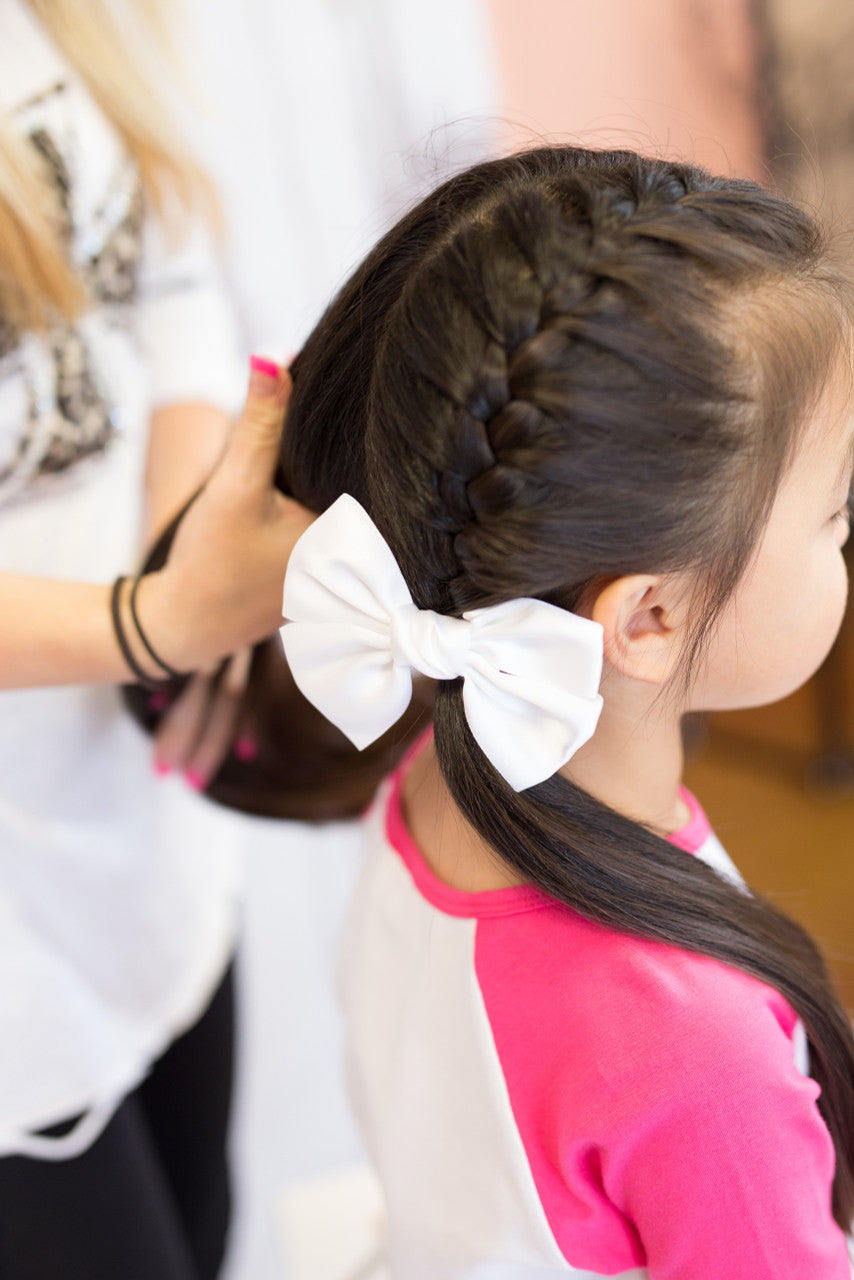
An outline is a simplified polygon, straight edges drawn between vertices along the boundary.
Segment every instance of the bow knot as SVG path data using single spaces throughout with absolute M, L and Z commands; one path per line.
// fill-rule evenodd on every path
M 402 716 L 412 695 L 412 670 L 442 681 L 462 677 L 465 715 L 475 740 L 499 773 L 518 791 L 533 785 L 554 774 L 594 732 L 603 701 L 598 693 L 602 662 L 602 629 L 598 624 L 539 600 L 522 598 L 465 613 L 462 619 L 417 608 L 390 549 L 364 509 L 350 495 L 343 495 L 302 535 L 292 553 L 285 582 L 283 613 L 290 620 L 282 629 L 283 645 L 294 679 L 305 697 L 361 749 L 386 732 Z
M 413 602 L 395 608 L 391 615 L 390 626 L 391 651 L 397 667 L 412 668 L 433 679 L 450 680 L 465 674 L 472 625 L 470 621 L 417 608 Z

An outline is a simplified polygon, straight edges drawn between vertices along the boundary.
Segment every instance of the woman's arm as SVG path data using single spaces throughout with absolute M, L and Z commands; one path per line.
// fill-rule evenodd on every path
M 190 497 L 210 476 L 228 438 L 230 419 L 223 410 L 207 403 L 181 402 L 156 409 L 151 416 L 145 482 L 147 498 L 143 544 L 149 546 Z
M 116 641 L 110 617 L 110 587 L 106 585 L 60 581 L 3 573 L 0 582 L 0 688 L 121 681 L 131 678 Z
M 285 371 L 276 379 L 258 370 L 252 372 L 246 404 L 211 479 L 182 522 L 165 568 L 142 579 L 138 597 L 139 614 L 152 644 L 164 660 L 180 671 L 204 668 L 225 655 L 270 635 L 280 624 L 282 587 L 289 551 L 313 517 L 272 487 L 279 441 L 290 381 Z M 123 681 L 132 678 L 115 638 L 110 615 L 110 584 L 96 585 L 0 574 L 0 688 Z M 124 594 L 122 614 L 129 637 L 133 635 Z M 136 645 L 134 652 L 147 671 L 151 665 Z

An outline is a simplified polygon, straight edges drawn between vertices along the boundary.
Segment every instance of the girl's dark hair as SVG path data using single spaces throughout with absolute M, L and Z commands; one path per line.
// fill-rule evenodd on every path
M 389 232 L 344 288 L 299 355 L 282 456 L 282 486 L 318 511 L 348 491 L 369 510 L 394 552 L 418 606 L 452 614 L 521 596 L 538 597 L 571 609 L 598 583 L 624 574 L 688 571 L 696 583 L 694 659 L 750 561 L 806 416 L 848 338 L 848 302 L 826 263 L 818 231 L 800 210 L 751 182 L 718 178 L 686 165 L 566 147 L 541 149 L 478 166 L 442 185 Z M 662 837 L 603 805 L 560 775 L 517 795 L 489 764 L 466 726 L 459 679 L 438 684 L 435 705 L 436 750 L 450 792 L 466 818 L 507 863 L 550 895 L 605 926 L 716 958 L 774 986 L 789 1000 L 806 1026 L 822 1112 L 835 1144 L 834 1214 L 846 1229 L 854 1211 L 854 1041 L 818 950 L 802 929 L 759 896 L 747 895 Z

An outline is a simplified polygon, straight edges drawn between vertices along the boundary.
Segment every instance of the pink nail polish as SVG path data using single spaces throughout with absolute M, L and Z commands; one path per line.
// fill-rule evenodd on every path
M 159 776 L 166 776 L 172 772 L 172 766 L 160 760 L 155 759 L 153 763 L 154 772 Z
M 272 379 L 278 380 L 279 375 L 279 367 L 275 362 L 268 358 L 256 355 L 250 356 L 250 369 L 254 372 L 259 372 Z
M 248 763 L 254 761 L 258 754 L 258 746 L 256 741 L 247 735 L 243 735 L 235 740 L 233 747 L 233 753 L 240 760 Z
M 185 770 L 184 777 L 189 786 L 198 791 L 202 792 L 206 788 L 207 782 L 201 775 L 192 770 Z
M 157 713 L 165 709 L 167 702 L 166 692 L 160 691 L 150 695 L 148 705 L 150 711 Z

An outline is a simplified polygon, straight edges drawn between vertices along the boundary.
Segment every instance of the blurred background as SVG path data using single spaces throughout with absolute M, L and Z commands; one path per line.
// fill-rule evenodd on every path
M 481 157 L 546 137 L 630 148 L 699 162 L 717 171 L 768 181 L 805 200 L 833 225 L 845 255 L 854 200 L 853 9 L 844 0 L 546 0 L 314 0 L 186 0 L 183 55 L 198 87 L 198 111 L 184 123 L 220 188 L 228 222 L 226 263 L 247 349 L 285 360 L 295 350 L 347 270 L 398 212 L 446 173 Z M 334 995 L 335 942 L 357 859 L 355 831 L 345 824 L 316 828 L 231 817 L 245 851 L 249 884 L 239 976 L 245 999 L 234 1144 L 238 1170 L 238 1214 L 227 1267 L 228 1280 L 336 1280 L 381 1274 L 370 1265 L 373 1204 L 339 1071 L 339 1027 Z M 775 708 L 712 719 L 689 727 L 689 781 L 745 877 L 804 922 L 823 943 L 849 1005 L 854 1007 L 852 730 L 850 625 L 822 672 L 801 692 Z

